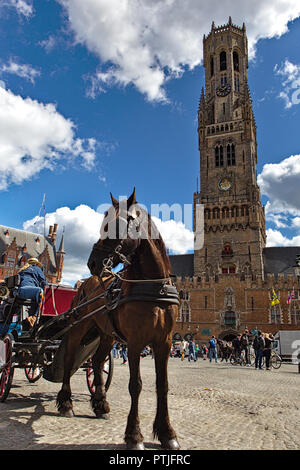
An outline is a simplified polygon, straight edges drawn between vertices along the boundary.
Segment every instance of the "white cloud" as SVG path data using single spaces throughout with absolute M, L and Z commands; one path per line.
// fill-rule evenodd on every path
M 38 174 L 44 169 L 53 169 L 61 161 L 72 158 L 78 157 L 85 168 L 91 168 L 94 162 L 96 141 L 92 139 L 81 139 L 76 137 L 76 131 L 74 123 L 60 114 L 54 104 L 44 104 L 30 98 L 25 98 L 14 94 L 10 91 L 0 86 L 0 190 L 6 190 L 11 183 L 20 184 Z
M 66 207 L 59 208 L 54 212 L 46 214 L 45 219 L 46 234 L 48 234 L 50 225 L 58 224 L 57 246 L 59 244 L 63 230 L 65 239 L 65 250 L 66 254 L 63 273 L 63 282 L 71 283 L 83 277 L 89 276 L 89 271 L 87 267 L 87 261 L 93 245 L 99 238 L 101 223 L 102 225 L 103 215 L 97 212 L 86 205 L 81 205 L 73 209 Z M 24 230 L 44 234 L 44 219 L 41 217 L 36 217 L 23 223 Z
M 34 69 L 31 65 L 27 64 L 20 64 L 16 62 L 12 59 L 11 58 L 9 62 L 7 65 L 5 64 L 1 66 L 0 71 L 1 73 L 5 73 L 14 74 L 20 77 L 30 81 L 34 83 L 36 77 L 40 76 L 40 71 L 36 69 Z
M 267 236 L 267 246 L 300 246 L 300 155 L 295 155 L 287 158 L 276 164 L 266 164 L 263 168 L 262 173 L 258 175 L 258 181 L 262 194 L 266 195 L 269 199 L 266 204 L 265 208 L 266 220 L 270 227 L 266 230 Z M 293 233 L 290 239 L 278 229 L 287 230 L 287 234 Z M 274 225 L 275 229 L 271 226 Z
M 288 212 L 294 215 L 300 213 L 300 155 L 293 155 L 275 164 L 265 164 L 262 171 L 257 178 L 262 194 L 266 195 L 269 199 L 269 203 L 267 206 L 267 212 L 272 213 Z
M 45 215 L 45 220 L 46 234 L 48 234 L 50 225 L 58 224 L 58 229 L 57 244 L 59 244 L 63 230 L 65 238 L 65 250 L 66 254 L 63 272 L 63 282 L 73 284 L 79 279 L 90 276 L 87 266 L 87 262 L 93 245 L 100 237 L 100 229 L 104 215 L 86 205 L 81 205 L 73 209 L 66 207 L 59 208 L 54 212 Z M 193 233 L 186 229 L 183 223 L 172 220 L 162 222 L 159 218 L 153 217 L 153 219 L 164 240 L 166 247 L 175 253 L 185 253 L 189 250 L 193 249 Z M 44 218 L 37 216 L 30 220 L 25 221 L 23 225 L 24 230 L 30 231 L 36 233 L 44 234 Z
M 294 64 L 287 59 L 280 67 L 277 63 L 274 68 L 275 73 L 283 78 L 282 85 L 284 89 L 279 93 L 279 97 L 285 101 L 285 107 L 290 109 L 293 105 L 300 104 L 300 64 Z
M 290 239 L 284 236 L 280 231 L 271 229 L 267 229 L 267 245 L 268 247 L 279 246 L 300 246 L 300 235 L 298 235 L 294 236 Z
M 135 0 L 65 0 L 58 0 L 65 8 L 71 29 L 77 42 L 83 44 L 99 57 L 102 65 L 92 78 L 92 85 L 89 92 L 91 96 L 109 86 L 116 84 L 122 86 L 132 84 L 150 100 L 161 101 L 167 100 L 164 87 L 169 77 L 180 76 L 186 68 L 192 69 L 202 62 L 202 36 L 209 32 L 213 19 L 218 26 L 226 23 L 230 14 L 234 23 L 241 26 L 245 21 L 248 35 L 250 57 L 254 56 L 256 43 L 261 38 L 279 37 L 288 30 L 287 23 L 300 15 L 300 3 L 293 0 L 229 0 L 222 2 L 217 0 Z
M 28 18 L 28 17 L 32 16 L 33 12 L 33 8 L 32 1 L 30 0 L 4 0 L 1 6 L 4 7 L 12 7 L 16 9 L 18 13 Z
M 54 35 L 50 35 L 47 39 L 44 40 L 39 42 L 39 45 L 45 49 L 47 53 L 51 52 L 54 48 L 57 42 L 57 40 Z
M 182 222 L 177 222 L 173 220 L 163 221 L 153 216 L 153 220 L 162 236 L 166 246 L 172 253 L 177 254 L 184 254 L 194 249 L 194 233 L 187 229 Z

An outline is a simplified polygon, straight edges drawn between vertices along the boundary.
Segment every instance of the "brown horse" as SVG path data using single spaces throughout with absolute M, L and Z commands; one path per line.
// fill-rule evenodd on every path
M 131 398 L 131 408 L 128 416 L 125 437 L 127 449 L 143 449 L 143 437 L 140 430 L 138 405 L 142 384 L 140 372 L 140 352 L 151 343 L 154 352 L 156 376 L 157 408 L 153 426 L 153 433 L 164 449 L 179 450 L 176 434 L 169 421 L 168 404 L 168 377 L 167 368 L 172 339 L 172 332 L 178 313 L 178 304 L 165 302 L 155 299 L 150 301 L 137 298 L 121 304 L 113 311 L 114 325 L 109 319 L 107 313 L 99 313 L 83 321 L 68 334 L 65 353 L 63 386 L 57 397 L 58 408 L 61 415 L 70 415 L 72 408 L 70 381 L 70 373 L 74 359 L 74 354 L 83 337 L 93 326 L 97 328 L 101 339 L 99 347 L 93 358 L 93 364 L 95 381 L 95 394 L 92 399 L 92 405 L 97 417 L 106 418 L 110 410 L 108 405 L 102 372 L 104 362 L 115 341 L 113 334 L 116 330 L 126 341 L 128 348 L 128 357 L 130 374 L 129 391 Z M 170 266 L 164 243 L 149 215 L 143 209 L 133 213 L 129 208 L 136 207 L 135 190 L 126 203 L 126 210 L 121 210 L 121 204 L 111 195 L 113 205 L 105 216 L 101 229 L 101 238 L 94 246 L 88 262 L 92 277 L 83 283 L 74 301 L 74 306 L 83 299 L 90 299 L 99 295 L 110 281 L 103 281 L 103 267 L 114 267 L 121 261 L 128 261 L 128 266 L 121 272 L 123 296 L 128 296 L 133 288 L 142 280 L 145 281 L 139 285 L 160 287 L 164 284 L 171 285 L 170 276 Z M 89 305 L 79 312 L 83 316 L 102 305 L 104 300 L 97 300 L 94 305 Z M 115 238 L 106 235 L 113 223 L 116 225 Z M 125 235 L 124 224 L 129 226 Z M 132 233 L 128 235 L 129 227 Z

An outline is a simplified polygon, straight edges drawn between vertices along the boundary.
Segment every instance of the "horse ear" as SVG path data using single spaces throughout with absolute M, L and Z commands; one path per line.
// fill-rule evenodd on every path
M 131 196 L 130 196 L 127 202 L 127 207 L 129 208 L 134 204 L 136 204 L 136 200 L 135 189 L 135 187 Z
M 113 196 L 111 192 L 110 193 L 110 194 L 113 206 L 116 208 L 119 204 L 118 200 L 116 200 Z

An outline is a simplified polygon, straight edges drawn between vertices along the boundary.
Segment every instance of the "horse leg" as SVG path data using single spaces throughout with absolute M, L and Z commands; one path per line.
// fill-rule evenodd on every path
M 74 359 L 74 356 L 72 352 L 72 348 L 70 346 L 72 343 L 69 336 L 66 345 L 66 349 L 64 363 L 64 370 L 63 383 L 62 387 L 57 396 L 56 403 L 57 408 L 60 416 L 70 418 L 74 416 L 72 399 L 71 396 L 71 390 L 70 383 L 71 371 Z
M 56 403 L 57 408 L 60 416 L 67 417 L 69 418 L 74 416 L 72 399 L 71 396 L 71 389 L 70 384 L 71 372 L 74 362 L 74 356 L 76 348 L 79 345 L 82 338 L 86 332 L 85 328 L 80 332 L 79 330 L 75 331 L 75 327 L 71 334 L 68 334 L 66 341 L 64 359 L 64 370 L 63 383 L 62 387 L 57 396 Z
M 128 450 L 144 450 L 143 440 L 143 436 L 140 431 L 138 409 L 138 402 L 140 393 L 142 389 L 142 382 L 140 374 L 140 353 L 142 349 L 142 346 L 140 347 L 129 345 L 128 348 L 128 357 L 130 374 L 129 387 L 129 391 L 131 398 L 131 408 L 128 417 L 124 440 L 125 440 Z
M 92 408 L 97 418 L 108 419 L 110 410 L 109 404 L 106 400 L 106 395 L 104 374 L 103 369 L 106 357 L 110 352 L 112 348 L 113 343 L 113 339 L 108 337 L 101 337 L 100 344 L 96 352 L 92 358 L 92 363 L 94 375 L 95 394 L 91 398 L 91 402 Z
M 177 450 L 180 448 L 178 443 L 176 434 L 169 421 L 168 406 L 168 400 L 167 396 L 168 392 L 168 374 L 167 369 L 170 349 L 171 347 L 171 341 L 169 337 L 165 343 L 154 344 L 156 377 L 157 407 L 156 415 L 153 426 L 153 436 L 158 438 L 163 448 L 171 450 Z

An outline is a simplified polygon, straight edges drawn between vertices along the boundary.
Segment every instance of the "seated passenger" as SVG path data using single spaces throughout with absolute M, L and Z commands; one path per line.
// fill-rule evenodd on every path
M 42 269 L 42 264 L 35 258 L 30 258 L 27 262 L 18 272 L 20 279 L 20 284 L 18 289 L 17 296 L 22 299 L 30 299 L 36 302 L 36 308 L 35 313 L 31 315 L 26 318 L 31 327 L 33 326 L 39 313 L 40 309 L 42 305 L 44 287 L 47 285 L 47 281 Z

